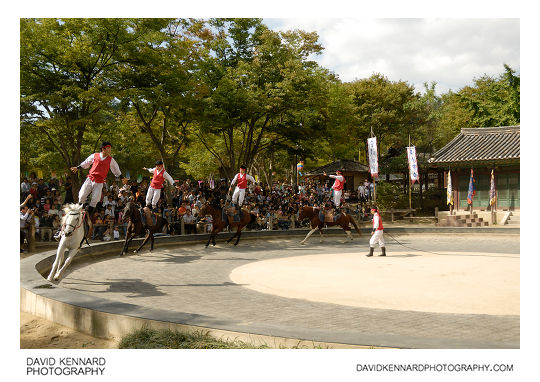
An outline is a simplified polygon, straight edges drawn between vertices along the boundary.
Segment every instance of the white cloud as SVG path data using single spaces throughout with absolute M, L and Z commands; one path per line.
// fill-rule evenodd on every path
M 418 91 L 422 89 L 421 83 L 436 81 L 438 93 L 443 93 L 451 89 L 455 91 L 467 85 L 471 85 L 474 79 L 486 74 L 492 76 L 498 75 L 504 71 L 503 64 L 507 64 L 519 72 L 520 66 L 520 24 L 519 19 L 376 19 L 356 19 L 293 18 L 289 19 L 264 19 L 265 23 L 273 30 L 301 29 L 318 32 L 321 42 L 325 49 L 321 56 L 314 57 L 320 64 L 336 73 L 344 82 L 367 77 L 374 73 L 380 73 L 394 81 L 403 80 L 415 85 Z

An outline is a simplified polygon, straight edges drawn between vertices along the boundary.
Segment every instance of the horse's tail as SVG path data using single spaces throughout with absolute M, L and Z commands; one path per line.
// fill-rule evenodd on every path
M 350 220 L 350 221 L 355 228 L 359 235 L 361 236 L 361 232 L 358 227 L 354 219 L 351 215 L 348 215 Z
M 247 224 L 254 224 L 256 222 L 257 218 L 257 216 L 255 214 L 251 213 L 250 214 L 250 222 Z

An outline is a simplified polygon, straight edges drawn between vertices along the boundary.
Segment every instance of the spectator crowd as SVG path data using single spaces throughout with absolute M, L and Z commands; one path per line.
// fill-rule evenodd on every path
M 272 186 L 256 183 L 247 188 L 243 207 L 254 213 L 258 218 L 246 228 L 253 230 L 290 229 L 293 220 L 296 228 L 307 225 L 308 221 L 298 222 L 298 209 L 303 206 L 323 207 L 329 203 L 332 190 L 330 180 L 324 182 L 306 178 L 298 187 L 284 182 L 275 182 Z M 171 203 L 167 205 L 166 196 L 162 191 L 157 207 L 162 215 L 170 224 L 163 233 L 172 234 L 180 234 L 182 224 L 186 234 L 210 232 L 212 227 L 211 216 L 200 216 L 199 211 L 210 198 L 223 207 L 228 203 L 227 192 L 230 183 L 225 179 L 214 181 L 197 181 L 187 180 L 174 183 L 174 187 L 169 187 Z M 46 181 L 33 175 L 22 179 L 20 193 L 21 203 L 21 249 L 25 234 L 24 229 L 33 218 L 36 230 L 36 240 L 51 241 L 60 224 L 63 214 L 62 205 L 76 201 L 77 196 L 72 194 L 72 187 L 69 177 L 62 179 L 52 178 Z M 105 183 L 100 199 L 91 218 L 94 225 L 92 240 L 117 240 L 124 237 L 126 225 L 122 223 L 122 212 L 130 197 L 141 206 L 145 206 L 145 199 L 150 179 L 144 179 L 139 182 L 133 179 L 125 186 Z M 355 190 L 344 190 L 342 208 L 363 220 L 368 219 L 369 206 L 373 193 L 373 184 L 367 180 Z

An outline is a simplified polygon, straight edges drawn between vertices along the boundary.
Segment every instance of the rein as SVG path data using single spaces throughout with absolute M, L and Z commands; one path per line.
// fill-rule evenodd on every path
M 70 212 L 69 215 L 81 215 L 82 213 L 82 219 L 80 219 L 80 223 L 79 224 L 79 219 L 78 217 L 78 222 L 76 225 L 68 224 L 64 223 L 61 228 L 61 230 L 63 233 L 65 226 L 74 227 L 74 231 L 81 227 L 81 226 L 84 222 L 84 219 L 86 215 L 86 211 L 83 212 L 75 213 Z

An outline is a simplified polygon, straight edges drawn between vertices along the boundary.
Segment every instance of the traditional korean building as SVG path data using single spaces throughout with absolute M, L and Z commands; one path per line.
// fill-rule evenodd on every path
M 444 173 L 444 187 L 447 187 L 447 172 L 451 170 L 452 178 L 452 187 L 454 191 L 454 207 L 459 210 L 468 208 L 467 196 L 471 167 L 474 171 L 476 190 L 476 195 L 473 200 L 473 209 L 487 210 L 489 206 L 490 177 L 493 168 L 496 182 L 497 198 L 496 209 L 501 210 L 512 210 L 520 208 L 520 126 L 506 126 L 504 127 L 474 128 L 465 128 L 450 142 L 436 153 L 429 159 L 429 163 Z
M 339 160 L 312 170 L 305 174 L 305 178 L 315 178 L 324 181 L 330 179 L 324 176 L 324 172 L 328 175 L 335 175 L 336 170 L 342 170 L 346 181 L 344 188 L 348 190 L 353 191 L 357 189 L 359 185 L 367 179 L 371 179 L 368 166 L 359 162 L 352 160 Z

